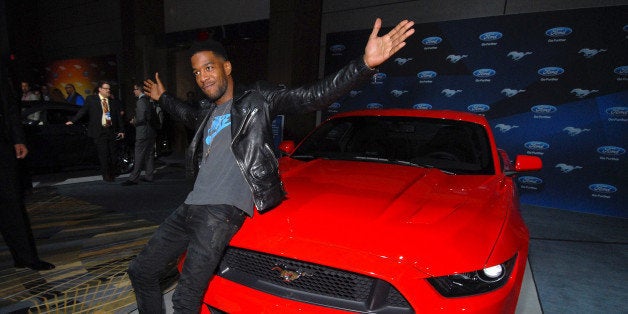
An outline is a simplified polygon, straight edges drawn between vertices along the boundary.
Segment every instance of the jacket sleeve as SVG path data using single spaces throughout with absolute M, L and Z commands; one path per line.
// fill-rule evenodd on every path
M 89 102 L 86 102 L 79 110 L 76 114 L 70 121 L 73 123 L 75 123 L 83 117 L 87 112 L 89 108 L 90 104 Z
M 197 120 L 204 118 L 199 115 L 199 111 L 191 107 L 187 104 L 175 97 L 171 95 L 167 92 L 164 92 L 160 97 L 158 102 L 160 107 L 167 112 L 176 120 L 183 122 L 187 127 L 191 129 L 195 129 L 197 124 Z
M 147 121 L 149 117 L 148 112 L 148 105 L 149 107 L 148 101 L 145 97 L 141 97 L 137 102 L 136 105 L 135 126 L 142 126 L 147 124 Z
M 266 93 L 267 100 L 271 105 L 271 112 L 273 115 L 280 114 L 299 114 L 323 109 L 329 106 L 334 101 L 365 82 L 373 76 L 378 70 L 368 68 L 362 57 L 355 59 L 335 73 L 330 75 L 319 81 L 309 85 L 293 89 L 281 89 Z M 266 92 L 260 90 L 263 94 Z
M 6 121 L 5 121 L 8 131 L 8 135 L 13 144 L 26 144 L 25 135 L 20 120 L 19 109 L 17 105 L 14 101 L 8 101 L 7 99 L 6 104 L 6 113 L 5 111 Z

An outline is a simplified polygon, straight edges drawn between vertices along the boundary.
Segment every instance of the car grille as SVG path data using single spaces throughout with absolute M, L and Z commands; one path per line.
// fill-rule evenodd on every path
M 217 274 L 222 277 L 260 291 L 288 299 L 327 307 L 359 312 L 378 313 L 414 313 L 406 299 L 391 285 L 386 281 L 342 270 L 247 250 L 230 247 L 226 251 Z

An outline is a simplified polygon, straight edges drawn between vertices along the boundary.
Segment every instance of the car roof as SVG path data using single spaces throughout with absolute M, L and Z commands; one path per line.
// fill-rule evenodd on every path
M 490 127 L 486 118 L 480 115 L 467 112 L 450 110 L 402 109 L 363 109 L 365 110 L 348 111 L 350 112 L 339 113 L 330 117 L 329 119 L 352 116 L 402 116 L 415 117 L 436 118 L 471 122 L 479 124 L 486 127 Z
M 41 101 L 31 104 L 29 102 L 29 106 L 23 108 L 22 116 L 27 115 L 31 113 L 45 109 L 61 109 L 76 110 L 82 107 L 74 104 L 60 102 L 48 101 Z

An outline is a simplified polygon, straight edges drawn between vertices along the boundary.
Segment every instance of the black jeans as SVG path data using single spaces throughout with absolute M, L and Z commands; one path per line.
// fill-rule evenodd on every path
M 128 273 L 135 292 L 139 312 L 151 314 L 163 313 L 163 299 L 159 284 L 159 280 L 167 270 L 168 265 L 179 257 L 187 249 L 186 259 L 176 288 L 172 299 L 175 313 L 198 313 L 200 309 L 202 298 L 209 281 L 217 267 L 228 243 L 244 222 L 246 214 L 237 208 L 229 205 L 189 205 L 183 204 L 176 209 L 160 226 L 139 255 L 130 264 Z

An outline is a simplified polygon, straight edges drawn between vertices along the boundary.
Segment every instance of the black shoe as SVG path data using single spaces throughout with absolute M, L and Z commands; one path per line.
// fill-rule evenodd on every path
M 123 186 L 137 185 L 138 183 L 133 181 L 127 180 L 122 183 L 120 184 Z
M 25 263 L 17 262 L 13 265 L 17 268 L 24 268 L 24 267 L 39 271 L 46 270 L 51 270 L 55 268 L 55 265 L 49 263 L 42 260 L 37 260 L 37 261 L 29 263 Z

